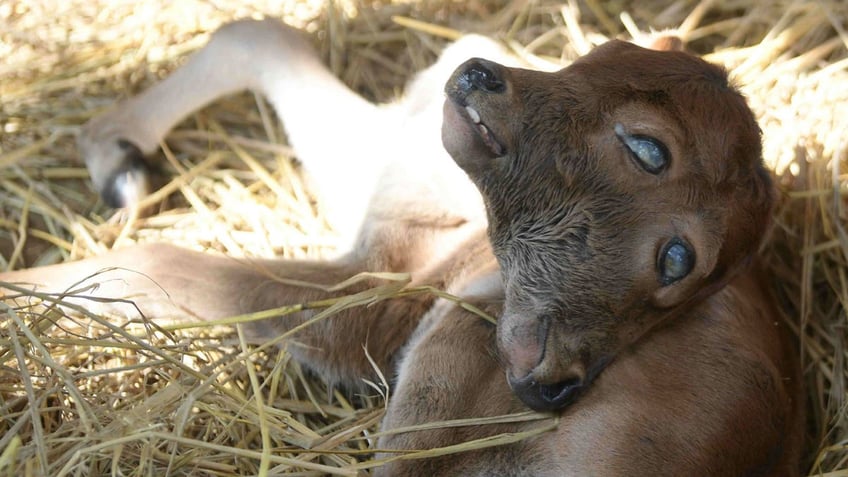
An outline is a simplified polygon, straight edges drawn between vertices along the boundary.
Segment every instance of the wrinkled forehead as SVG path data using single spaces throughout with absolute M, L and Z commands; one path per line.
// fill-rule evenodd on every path
M 588 54 L 578 59 L 567 68 L 584 72 L 600 85 L 606 85 L 605 89 L 615 90 L 624 87 L 639 91 L 664 90 L 673 89 L 674 85 L 696 81 L 720 90 L 732 90 L 726 70 L 721 67 L 684 52 L 676 51 L 660 51 L 643 48 L 623 41 L 613 40 L 597 47 Z

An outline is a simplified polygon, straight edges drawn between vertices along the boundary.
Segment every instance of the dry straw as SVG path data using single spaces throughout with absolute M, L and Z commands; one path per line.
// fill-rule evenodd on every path
M 806 470 L 815 475 L 848 476 L 848 400 L 846 394 L 848 275 L 848 236 L 845 229 L 848 186 L 848 5 L 840 0 L 798 1 L 533 1 L 278 1 L 204 2 L 200 1 L 6 0 L 0 8 L 0 268 L 19 268 L 84 257 L 136 242 L 165 241 L 196 249 L 239 256 L 317 257 L 334 247 L 334 238 L 316 214 L 284 140 L 284 134 L 263 100 L 247 93 L 226 99 L 190 117 L 168 139 L 163 152 L 176 177 L 146 202 L 154 213 L 148 217 L 116 217 L 92 193 L 72 139 L 82 123 L 117 100 L 139 91 L 174 68 L 223 21 L 262 14 L 283 19 L 311 32 L 335 73 L 370 99 L 391 100 L 414 71 L 428 65 L 446 42 L 467 31 L 492 35 L 536 65 L 563 64 L 608 38 L 637 36 L 652 29 L 676 28 L 692 49 L 728 66 L 748 96 L 764 132 L 765 154 L 783 193 L 763 255 L 785 318 L 798 337 L 810 410 Z M 351 398 L 304 374 L 284 351 L 245 344 L 237 326 L 168 327 L 144 320 L 99 317 L 81 308 L 71 317 L 51 305 L 62 297 L 29 295 L 23 291 L 0 306 L 0 476 L 119 475 L 364 475 L 387 459 L 421 458 L 511 442 L 527 435 L 504 435 L 455 447 L 375 458 L 372 447 L 383 411 L 386 383 L 373 383 L 375 395 Z M 383 299 L 392 294 L 430 291 L 404 289 L 403 277 L 392 277 L 385 287 L 357 300 Z M 489 421 L 541 419 L 539 433 L 557 422 L 529 413 Z M 472 419 L 432 426 L 486 424 Z M 356 300 L 323 305 L 352 306 Z

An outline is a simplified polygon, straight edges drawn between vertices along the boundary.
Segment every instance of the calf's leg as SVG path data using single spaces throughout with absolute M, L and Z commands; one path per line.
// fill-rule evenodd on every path
M 133 204 L 150 192 L 148 156 L 154 152 L 167 133 L 180 121 L 193 112 L 221 96 L 247 89 L 254 90 L 269 98 L 285 127 L 291 143 L 318 190 L 332 191 L 337 203 L 325 204 L 340 232 L 352 237 L 359 228 L 380 170 L 389 156 L 378 149 L 382 138 L 395 136 L 390 130 L 396 122 L 386 117 L 387 113 L 352 92 L 328 71 L 299 31 L 273 20 L 256 21 L 246 20 L 226 25 L 213 34 L 208 44 L 190 57 L 186 63 L 165 79 L 138 95 L 120 103 L 110 110 L 92 119 L 79 134 L 79 146 L 96 188 L 111 206 L 127 206 Z
M 332 287 L 371 267 L 351 254 L 333 262 L 265 260 L 239 260 L 190 251 L 167 245 L 157 244 L 127 248 L 85 260 L 0 274 L 0 296 L 14 307 L 14 301 L 30 299 L 5 283 L 61 296 L 65 302 L 82 307 L 96 313 L 117 313 L 136 318 L 140 313 L 155 319 L 167 318 L 213 320 L 290 305 L 302 304 L 337 296 L 357 293 L 387 282 L 369 278 L 336 292 L 307 284 Z M 432 301 L 428 295 L 383 301 L 366 307 L 357 306 L 316 322 L 295 333 L 286 342 L 294 358 L 329 381 L 355 390 L 362 387 L 362 378 L 376 379 L 377 375 L 367 354 L 384 375 L 390 375 L 394 355 L 407 339 Z M 321 310 L 306 310 L 294 314 L 274 317 L 244 324 L 247 334 L 255 340 L 266 341 L 278 337 L 310 319 Z

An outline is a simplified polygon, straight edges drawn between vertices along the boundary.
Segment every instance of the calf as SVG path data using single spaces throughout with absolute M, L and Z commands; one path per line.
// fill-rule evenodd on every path
M 330 382 L 355 390 L 375 376 L 374 365 L 393 377 L 384 430 L 443 420 L 504 415 L 529 408 L 559 415 L 556 429 L 504 446 L 411 462 L 400 459 L 375 470 L 378 475 L 546 476 L 583 475 L 796 475 L 802 422 L 797 401 L 797 363 L 752 260 L 768 222 L 773 199 L 769 176 L 762 166 L 759 130 L 751 112 L 722 69 L 682 52 L 649 50 L 619 41 L 608 42 L 559 72 L 549 73 L 502 66 L 511 60 L 492 43 L 473 36 L 454 44 L 410 85 L 406 98 L 392 105 L 376 106 L 353 94 L 326 70 L 299 33 L 275 21 L 241 21 L 223 27 L 206 46 L 166 80 L 91 121 L 81 132 L 80 145 L 96 188 L 115 206 L 132 205 L 150 191 L 148 156 L 180 118 L 221 95 L 247 88 L 258 90 L 272 101 L 333 225 L 346 237 L 347 249 L 335 259 L 323 261 L 263 260 L 239 261 L 156 244 L 123 249 L 83 261 L 3 274 L 2 281 L 34 283 L 41 290 L 59 292 L 84 279 L 97 281 L 99 297 L 129 297 L 135 303 L 79 300 L 83 306 L 160 317 L 218 318 L 365 290 L 379 281 L 366 277 L 338 293 L 301 283 L 333 285 L 362 272 L 409 272 L 414 285 L 437 286 L 498 318 L 495 326 L 453 302 L 415 294 L 345 311 L 296 332 L 287 349 L 301 363 Z M 381 449 L 426 449 L 499 434 L 539 429 L 538 421 L 386 433 L 376 446 Z M 315 316 L 310 310 L 245 325 L 259 339 L 285 333 Z M 467 59 L 471 52 L 489 59 Z

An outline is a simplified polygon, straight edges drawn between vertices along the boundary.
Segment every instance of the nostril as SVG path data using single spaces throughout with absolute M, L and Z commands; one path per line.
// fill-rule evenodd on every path
M 582 381 L 578 378 L 573 378 L 561 382 L 552 384 L 539 386 L 539 394 L 543 401 L 550 403 L 552 409 L 558 409 L 563 407 L 573 401 L 579 391 L 582 387 Z
M 552 411 L 560 409 L 572 403 L 583 389 L 583 380 L 579 377 L 570 378 L 560 382 L 549 384 L 537 383 L 531 374 L 521 379 L 510 379 L 510 384 L 516 396 L 530 408 L 537 411 Z
M 477 90 L 492 93 L 500 93 L 506 90 L 506 84 L 498 75 L 494 70 L 494 65 L 489 65 L 480 61 L 474 61 L 467 66 L 460 78 L 460 88 L 466 91 Z

